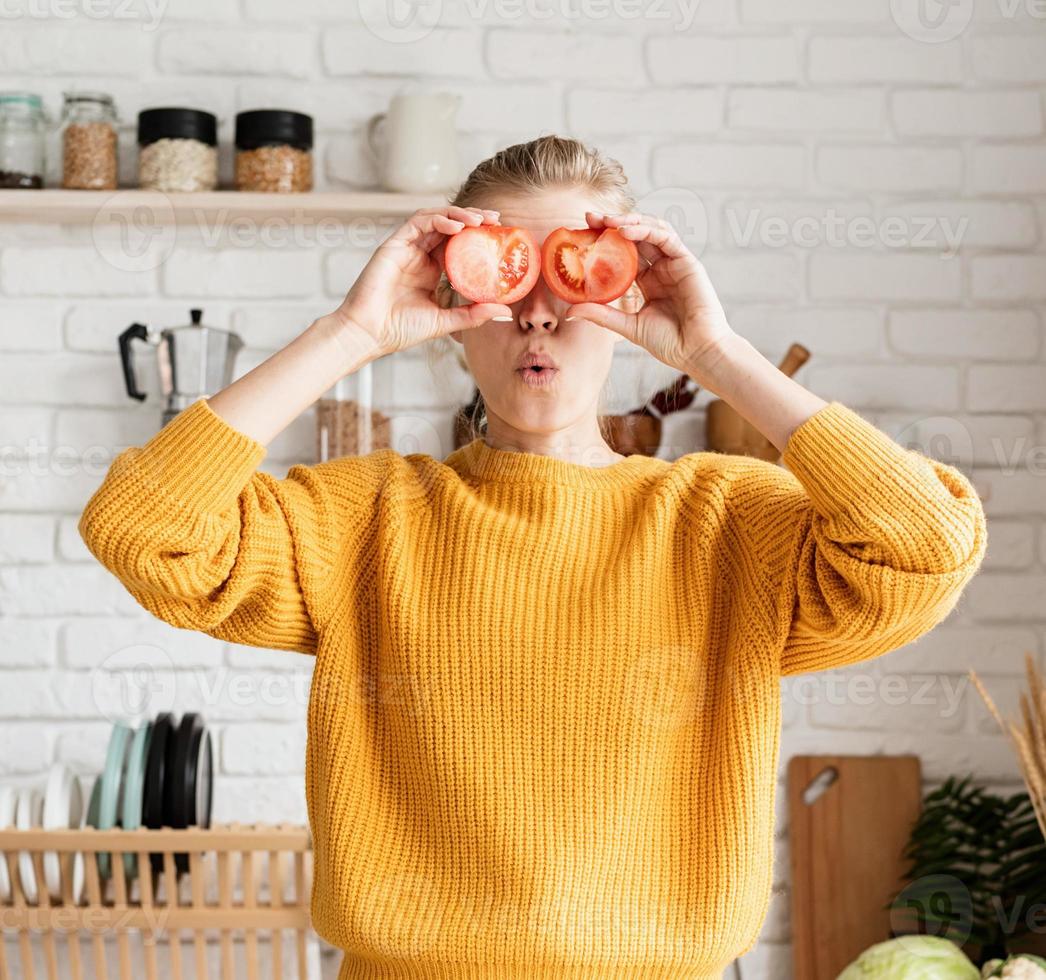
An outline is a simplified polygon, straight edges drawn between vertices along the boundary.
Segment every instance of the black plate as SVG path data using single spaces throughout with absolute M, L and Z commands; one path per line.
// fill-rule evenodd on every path
M 162 712 L 156 716 L 150 737 L 143 793 L 142 812 L 142 823 L 146 828 L 159 829 L 165 825 L 165 812 L 166 778 L 168 753 L 168 744 L 173 740 L 171 736 L 175 729 L 174 716 L 168 712 Z M 162 871 L 163 865 L 162 854 L 154 853 L 150 855 L 150 862 L 154 871 Z
M 168 824 L 175 828 L 184 828 L 197 825 L 197 787 L 198 773 L 201 768 L 207 771 L 199 774 L 206 780 L 210 780 L 210 740 L 202 716 L 194 712 L 187 712 L 182 718 L 175 737 L 170 741 L 168 748 L 170 793 L 165 795 L 165 810 Z M 174 856 L 178 873 L 186 872 L 190 866 L 187 853 L 179 853 Z M 206 815 L 209 824 L 209 811 Z
M 209 730 L 204 729 L 195 754 L 197 761 L 194 790 L 194 825 L 205 828 L 210 827 L 211 821 L 213 790 L 213 763 L 212 740 Z

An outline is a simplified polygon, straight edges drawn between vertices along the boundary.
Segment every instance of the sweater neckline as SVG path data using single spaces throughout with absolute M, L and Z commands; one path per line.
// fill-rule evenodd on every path
M 623 487 L 633 484 L 637 478 L 664 462 L 643 454 L 632 454 L 621 460 L 602 466 L 595 466 L 564 460 L 557 457 L 526 451 L 495 448 L 487 444 L 481 436 L 453 451 L 444 462 L 463 475 L 467 474 L 482 481 L 557 484 L 584 489 L 601 489 Z

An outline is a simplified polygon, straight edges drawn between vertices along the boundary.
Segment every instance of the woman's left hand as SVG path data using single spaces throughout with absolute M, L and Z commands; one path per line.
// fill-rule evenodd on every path
M 638 247 L 640 268 L 636 281 L 646 301 L 637 313 L 628 313 L 608 305 L 591 303 L 574 304 L 566 312 L 566 317 L 581 317 L 620 334 L 645 349 L 664 363 L 697 378 L 706 362 L 713 360 L 720 345 L 734 335 L 721 304 L 703 265 L 683 243 L 668 221 L 635 212 L 610 216 L 587 211 L 586 219 L 590 228 L 615 228 Z

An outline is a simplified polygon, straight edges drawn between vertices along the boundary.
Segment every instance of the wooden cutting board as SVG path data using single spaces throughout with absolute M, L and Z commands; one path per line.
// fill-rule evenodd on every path
M 900 855 L 922 807 L 921 769 L 919 756 L 823 756 L 792 756 L 787 769 L 792 930 L 795 980 L 835 980 L 839 973 L 870 945 L 891 938 L 890 912 L 883 907 L 903 885 L 906 862 Z

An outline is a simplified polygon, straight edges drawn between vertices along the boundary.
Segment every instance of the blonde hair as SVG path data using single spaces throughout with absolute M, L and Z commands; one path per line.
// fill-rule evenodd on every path
M 503 148 L 476 166 L 460 186 L 449 203 L 456 206 L 477 207 L 490 203 L 499 195 L 533 192 L 557 188 L 575 188 L 586 192 L 598 200 L 608 213 L 628 212 L 634 208 L 635 203 L 621 164 L 578 140 L 551 135 Z M 444 337 L 426 344 L 430 366 L 452 352 L 463 369 L 467 372 L 467 365 L 454 340 Z M 471 439 L 480 436 L 486 429 L 486 414 L 481 393 L 467 422 Z M 436 288 L 436 301 L 442 308 L 450 308 L 460 299 L 443 273 Z M 642 303 L 642 294 L 634 284 L 621 300 L 625 310 L 637 310 Z M 605 439 L 610 433 L 600 413 L 600 427 Z M 608 393 L 609 381 L 601 391 L 600 403 L 604 402 Z

